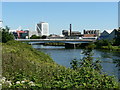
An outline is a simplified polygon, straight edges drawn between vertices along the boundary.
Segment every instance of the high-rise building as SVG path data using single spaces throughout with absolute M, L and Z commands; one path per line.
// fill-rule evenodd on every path
M 41 22 L 36 25 L 36 29 L 38 33 L 39 36 L 44 36 L 42 35 L 48 36 L 49 34 L 49 24 L 45 22 Z
M 3 26 L 3 21 L 0 20 L 0 28 L 4 27 Z

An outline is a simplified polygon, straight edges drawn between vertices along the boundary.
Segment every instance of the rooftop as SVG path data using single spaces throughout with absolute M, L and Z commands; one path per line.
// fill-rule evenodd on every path
M 110 34 L 113 30 L 104 30 Z

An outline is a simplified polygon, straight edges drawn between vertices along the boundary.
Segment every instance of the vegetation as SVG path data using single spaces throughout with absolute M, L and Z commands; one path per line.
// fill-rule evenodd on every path
M 89 47 L 95 49 L 93 48 L 100 49 L 101 49 L 113 51 L 120 51 L 120 46 L 116 46 L 115 41 L 116 40 L 110 40 L 112 41 L 106 40 L 98 40 L 94 43 L 91 43 L 85 47 Z
M 115 40 L 114 44 L 117 46 L 119 46 L 120 44 L 120 26 L 119 29 L 117 33 L 117 37 L 113 40 Z
M 48 36 L 44 35 L 43 34 L 42 39 L 46 39 L 47 37 Z
M 29 38 L 32 39 L 41 39 L 41 37 L 39 36 L 33 35 Z
M 43 35 L 44 36 L 39 36 L 33 35 L 29 38 L 32 39 L 46 39 L 47 36 Z
M 75 60 L 74 59 L 71 63 L 71 68 L 67 68 L 59 65 L 54 62 L 49 55 L 47 55 L 42 52 L 38 51 L 34 49 L 29 45 L 28 44 L 15 41 L 10 41 L 13 40 L 12 35 L 6 31 L 8 29 L 4 29 L 2 33 L 4 32 L 9 34 L 3 34 L 3 38 L 6 38 L 6 36 L 10 36 L 12 38 L 8 39 L 4 39 L 7 40 L 3 43 L 2 44 L 2 76 L 0 76 L 0 85 L 2 84 L 3 89 L 6 88 L 20 88 L 33 89 L 35 90 L 43 88 L 43 89 L 46 88 L 58 89 L 63 88 L 83 88 L 87 89 L 92 88 L 119 88 L 119 84 L 116 79 L 112 76 L 109 76 L 101 72 L 101 67 L 98 60 L 97 59 L 94 63 L 93 60 L 93 58 L 91 52 L 91 47 L 94 45 L 88 46 L 87 45 L 88 50 L 86 50 L 82 53 L 86 56 L 79 61 Z
M 32 48 L 31 46 L 24 43 L 19 42 L 15 41 L 10 41 L 6 43 L 3 43 L 3 50 L 2 54 L 3 60 L 3 77 L 2 81 L 3 85 L 3 88 L 31 88 L 37 90 L 35 89 L 46 88 L 118 88 L 118 83 L 115 79 L 114 77 L 103 74 L 100 72 L 99 65 L 96 60 L 96 65 L 95 62 L 92 62 L 92 57 L 89 50 L 83 53 L 87 56 L 83 58 L 80 63 L 72 64 L 72 69 L 68 68 L 66 68 L 57 64 L 47 55 L 43 53 Z M 79 65 L 77 67 L 76 64 Z
M 45 45 L 54 46 L 64 46 L 66 44 L 62 43 L 57 42 L 59 43 L 57 43 L 53 42 L 55 43 L 49 42 L 51 43 L 45 43 Z
M 14 38 L 13 34 L 9 33 L 9 29 L 6 25 L 6 28 L 1 30 L 2 34 L 2 42 L 5 43 L 11 40 L 14 40 Z

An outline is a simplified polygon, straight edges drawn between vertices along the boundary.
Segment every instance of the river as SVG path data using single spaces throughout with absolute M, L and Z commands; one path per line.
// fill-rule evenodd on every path
M 70 62 L 74 59 L 75 59 L 79 60 L 83 58 L 85 56 L 82 53 L 83 50 L 81 49 L 65 49 L 65 47 L 63 46 L 50 46 L 36 45 L 32 45 L 33 47 L 34 48 L 40 51 L 44 52 L 49 55 L 50 55 L 53 60 L 57 63 L 64 66 L 69 67 L 70 67 Z M 93 50 L 94 55 L 93 53 L 94 60 L 100 59 L 99 60 L 102 62 L 101 65 L 103 69 L 103 72 L 105 72 L 109 75 L 114 75 L 115 77 L 120 79 L 120 73 L 119 69 L 120 67 L 116 67 L 116 63 L 113 63 L 114 59 L 120 59 L 120 53 L 118 52 L 112 52 L 97 50 Z

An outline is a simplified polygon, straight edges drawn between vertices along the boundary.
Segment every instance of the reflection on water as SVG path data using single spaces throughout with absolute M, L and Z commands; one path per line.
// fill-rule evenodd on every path
M 70 64 L 71 60 L 75 59 L 79 60 L 83 58 L 84 56 L 85 55 L 81 54 L 83 50 L 81 49 L 65 49 L 65 47 L 63 46 L 49 46 L 37 45 L 33 45 L 33 48 L 37 48 L 36 49 L 44 52 L 48 54 L 52 57 L 55 62 L 61 65 L 68 67 L 70 67 Z M 114 75 L 119 78 L 120 78 L 119 75 L 120 75 L 118 69 L 120 67 L 116 67 L 116 63 L 113 63 L 114 59 L 120 59 L 120 54 L 117 52 L 108 52 L 97 50 L 93 50 L 94 56 L 93 54 L 94 60 L 98 59 L 102 61 L 101 66 L 102 64 L 103 70 L 103 71 L 108 73 L 110 75 Z

